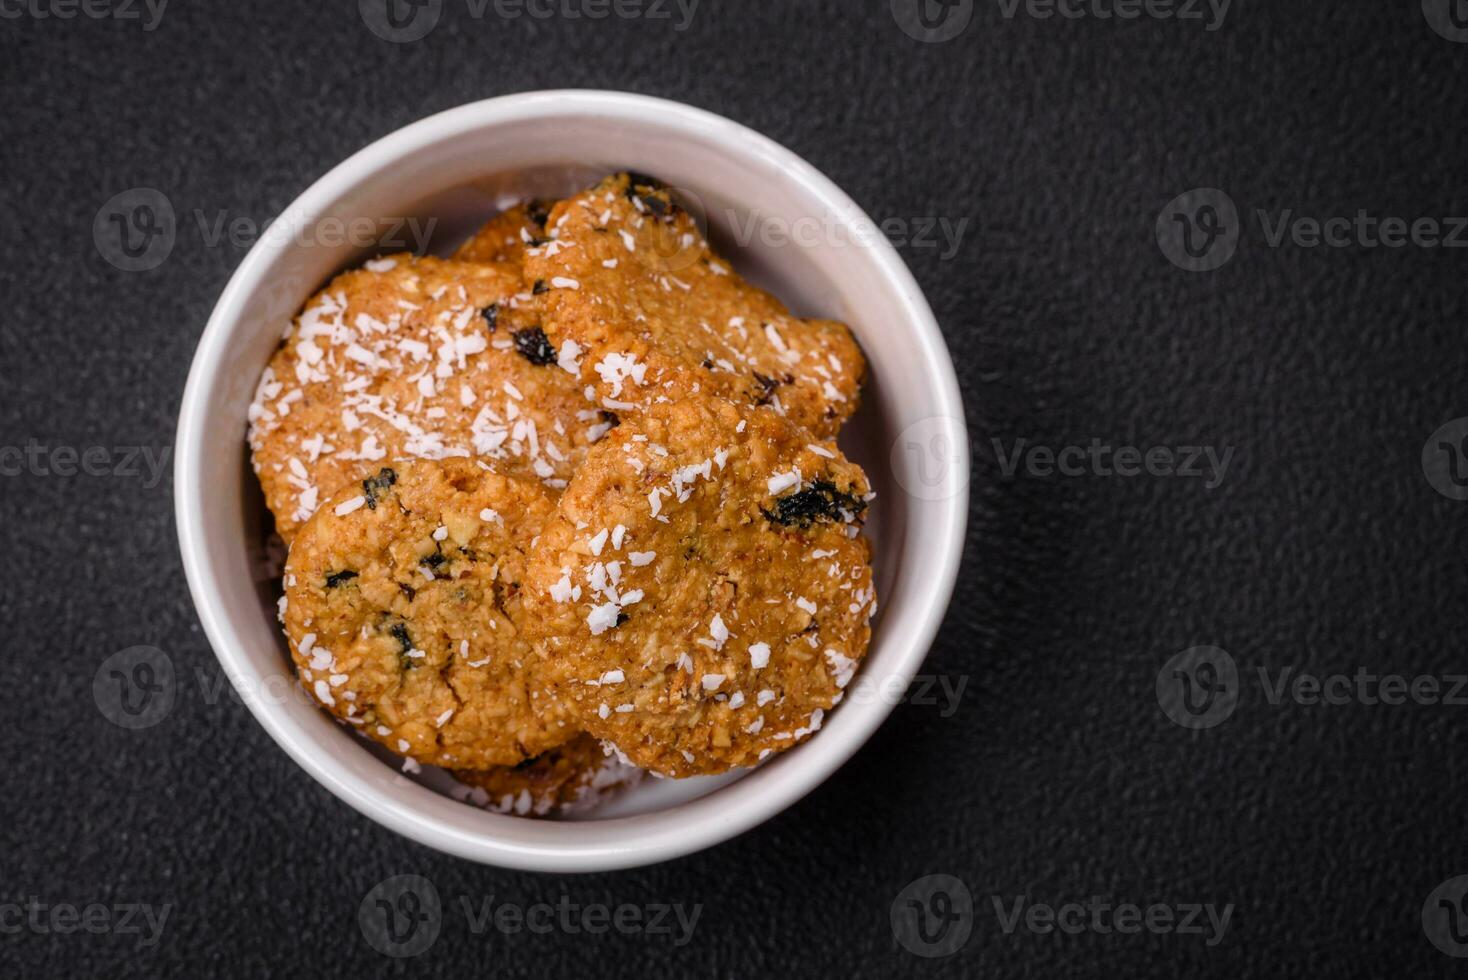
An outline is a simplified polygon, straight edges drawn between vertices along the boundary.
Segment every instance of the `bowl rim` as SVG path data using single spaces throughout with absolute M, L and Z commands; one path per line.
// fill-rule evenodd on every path
M 493 830 L 470 832 L 391 795 L 320 751 L 316 737 L 299 726 L 283 706 L 245 696 L 244 703 L 273 740 L 323 787 L 363 815 L 413 840 L 462 858 L 512 869 L 563 872 L 602 871 L 653 864 L 712 846 L 753 828 L 805 796 L 857 752 L 894 707 L 884 699 L 845 706 L 842 741 L 829 730 L 802 747 L 800 766 L 768 765 L 701 798 L 651 813 L 559 827 L 592 826 L 599 832 L 541 846 L 499 839 Z M 836 184 L 794 152 L 746 126 L 709 111 L 652 96 L 605 90 L 564 89 L 518 93 L 465 104 L 430 116 L 375 140 L 317 179 L 283 213 L 319 214 L 370 176 L 432 145 L 492 126 L 538 118 L 593 114 L 680 131 L 737 155 L 755 155 L 778 163 L 786 178 L 848 222 L 871 220 Z M 294 244 L 265 235 L 253 246 L 229 280 L 209 318 L 193 358 L 179 412 L 174 465 L 176 528 L 189 591 L 211 647 L 232 684 L 243 694 L 261 681 L 229 616 L 205 553 L 203 502 L 207 404 L 211 388 L 224 369 L 228 343 L 245 322 L 240 314 L 275 258 Z M 911 273 L 891 244 L 879 236 L 872 255 L 903 311 L 939 410 L 935 417 L 955 449 L 956 493 L 944 500 L 924 501 L 940 550 L 922 568 L 926 587 L 913 597 L 918 628 L 888 640 L 900 648 L 886 677 L 901 677 L 905 689 L 928 652 L 951 598 L 962 554 L 968 507 L 968 440 L 960 392 L 952 360 L 933 313 Z M 410 787 L 435 798 L 443 798 L 422 787 Z

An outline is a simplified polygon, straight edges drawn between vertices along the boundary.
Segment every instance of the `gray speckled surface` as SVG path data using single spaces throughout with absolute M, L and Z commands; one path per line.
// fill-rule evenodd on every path
M 0 582 L 0 731 L 6 746 L 0 862 L 0 973 L 16 976 L 384 975 L 495 976 L 1423 976 L 1458 967 L 1428 941 L 1420 913 L 1436 885 L 1466 872 L 1462 706 L 1270 703 L 1276 672 L 1448 674 L 1460 669 L 1468 506 L 1435 493 L 1421 470 L 1422 445 L 1440 424 L 1467 414 L 1463 250 L 1269 245 L 1277 215 L 1443 217 L 1468 214 L 1462 84 L 1468 48 L 1434 33 L 1417 1 L 1292 4 L 1236 1 L 1217 31 L 1200 21 L 1039 18 L 984 1 L 955 40 L 923 45 L 904 34 L 885 2 L 701 2 L 684 31 L 669 21 L 471 18 L 464 0 L 446 0 L 438 27 L 417 44 L 380 41 L 345 0 L 305 4 L 173 0 L 151 32 L 139 20 L 37 18 L 33 1 L 0 5 L 0 174 L 2 446 L 167 447 L 195 341 L 242 249 L 210 242 L 193 215 L 269 218 L 330 166 L 371 140 L 434 111 L 499 93 L 560 86 L 621 88 L 683 100 L 748 124 L 805 155 L 876 217 L 970 219 L 960 249 L 903 248 L 944 327 L 963 382 L 977 463 L 965 572 L 928 670 L 965 687 L 955 711 L 908 703 L 828 785 L 765 826 L 713 851 L 638 872 L 557 878 L 474 867 L 406 842 L 350 811 L 298 769 L 224 690 L 183 583 L 172 526 L 170 478 L 22 473 L 0 477 L 8 562 Z M 1233 447 L 1222 484 L 1187 478 L 1006 475 L 1000 458 L 1020 436 L 1033 444 Z M 1004 931 L 1002 918 L 1021 894 L 1034 902 L 1233 903 L 1225 936 Z M 500 903 L 701 904 L 691 940 L 610 933 L 476 933 L 464 907 Z M 152 272 L 121 273 L 93 245 L 93 219 L 109 197 L 134 186 L 162 190 L 183 218 L 172 255 Z M 358 907 L 375 883 L 398 873 L 430 878 L 445 903 L 441 935 L 416 959 L 382 958 L 358 930 Z M 1244 227 L 1233 259 L 1207 274 L 1174 268 L 1153 233 L 1166 202 L 1195 186 L 1225 189 Z M 138 732 L 115 727 L 96 708 L 91 681 L 109 655 L 139 644 L 166 650 L 176 668 L 176 702 L 165 720 Z M 1181 649 L 1221 646 L 1237 664 L 1238 706 L 1221 726 L 1193 732 L 1170 723 L 1154 693 L 1158 671 Z M 961 877 L 974 897 L 968 942 L 949 958 L 921 959 L 895 941 L 889 917 L 903 887 L 930 872 Z M 58 934 L 13 905 L 169 904 L 157 943 L 127 932 Z

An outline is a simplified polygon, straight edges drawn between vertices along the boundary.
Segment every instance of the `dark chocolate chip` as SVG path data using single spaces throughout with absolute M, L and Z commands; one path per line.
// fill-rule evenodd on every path
M 499 307 L 498 303 L 494 303 L 482 310 L 481 315 L 486 322 L 488 331 L 492 334 L 497 328 L 497 322 L 499 311 Z
M 325 581 L 325 587 L 328 589 L 333 589 L 345 582 L 358 577 L 358 572 L 350 570 L 343 570 L 343 571 L 327 574 Z
M 533 295 L 540 295 L 546 293 L 549 288 L 543 279 L 537 279 L 533 285 L 532 291 Z

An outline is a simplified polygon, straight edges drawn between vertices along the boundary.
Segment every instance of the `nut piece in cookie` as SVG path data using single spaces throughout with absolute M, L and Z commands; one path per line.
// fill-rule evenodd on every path
M 579 465 L 587 447 L 609 428 L 599 408 L 587 398 L 582 385 L 553 357 L 526 357 L 522 336 L 544 336 L 517 267 L 399 256 L 369 262 L 365 268 L 341 275 L 305 306 L 262 376 L 249 414 L 251 458 L 279 532 L 287 542 L 327 496 L 376 472 L 387 459 L 477 457 L 492 460 L 500 472 L 535 480 L 558 492 Z
M 286 564 L 284 626 L 301 682 L 320 704 L 364 734 L 417 763 L 472 768 L 516 764 L 565 742 L 579 731 L 565 722 L 561 705 L 546 691 L 540 662 L 525 641 L 522 587 L 530 542 L 555 510 L 551 496 L 537 483 L 499 475 L 477 460 L 393 460 L 328 500 L 296 536 Z
M 699 392 L 713 393 L 741 406 L 765 405 L 823 437 L 833 436 L 856 408 L 866 363 L 849 329 L 839 322 L 796 318 L 772 295 L 747 283 L 713 252 L 694 220 L 655 179 L 620 173 L 554 207 L 548 223 L 549 242 L 525 250 L 526 280 L 541 291 L 544 328 L 567 362 L 578 364 L 583 381 L 595 386 L 605 408 L 627 412 Z
M 554 201 L 533 200 L 508 209 L 492 219 L 456 250 L 453 257 L 456 261 L 484 263 L 522 263 L 526 248 L 543 244 L 546 233 L 546 222 Z
M 622 762 L 595 738 L 582 734 L 561 746 L 514 766 L 475 771 L 455 771 L 454 776 L 468 789 L 461 796 L 469 802 L 495 812 L 527 816 L 562 816 L 589 810 L 641 778 L 643 771 Z
M 868 479 L 829 442 L 820 442 L 765 408 L 742 409 L 709 396 L 693 396 L 629 418 L 593 449 L 541 534 L 526 584 L 527 627 L 562 699 L 589 733 L 614 743 L 635 765 L 678 778 L 752 765 L 818 731 L 866 652 L 875 605 L 869 546 L 859 532 L 869 497 Z

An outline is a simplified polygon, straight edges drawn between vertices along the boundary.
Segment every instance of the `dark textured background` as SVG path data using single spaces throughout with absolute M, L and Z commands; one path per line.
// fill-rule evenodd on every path
M 1461 965 L 1430 946 L 1418 917 L 1429 891 L 1468 868 L 1461 707 L 1267 704 L 1255 668 L 1448 674 L 1464 667 L 1461 641 L 1468 507 L 1433 492 L 1418 459 L 1430 433 L 1467 410 L 1462 250 L 1268 247 L 1251 217 L 1234 260 L 1211 274 L 1175 269 L 1158 250 L 1153 224 L 1166 202 L 1193 186 L 1223 187 L 1244 213 L 1467 215 L 1463 86 L 1468 49 L 1432 32 L 1416 0 L 1298 3 L 1239 0 L 1216 33 L 1197 22 L 1005 19 L 994 0 L 979 0 L 967 32 L 943 45 L 910 40 L 882 1 L 703 2 L 686 33 L 665 22 L 471 19 L 456 0 L 427 40 L 394 46 L 369 34 L 350 0 L 302 3 L 173 0 L 156 31 L 117 21 L 0 19 L 0 252 L 3 445 L 169 445 L 189 362 L 208 313 L 244 251 L 202 241 L 192 212 L 265 219 L 361 145 L 435 111 L 499 93 L 550 87 L 608 87 L 665 96 L 723 113 L 786 144 L 833 178 L 876 218 L 940 216 L 973 223 L 957 256 L 903 249 L 943 326 L 962 380 L 976 459 L 965 571 L 927 670 L 968 684 L 956 713 L 907 703 L 838 777 L 762 828 L 706 853 L 635 872 L 559 878 L 476 867 L 406 842 L 351 811 L 302 773 L 227 695 L 186 593 L 172 525 L 171 480 L 24 475 L 0 478 L 7 558 L 0 580 L 3 631 L 0 901 L 172 903 L 162 942 L 143 951 L 124 935 L 0 934 L 0 973 L 7 976 L 432 975 L 445 976 L 1369 976 L 1444 975 Z M 1003 476 L 990 442 L 1019 437 L 1046 444 L 1232 445 L 1236 457 L 1220 488 L 1185 479 Z M 1003 934 L 991 901 L 1021 895 L 1052 904 L 1088 899 L 1236 904 L 1227 937 Z M 455 900 L 493 896 L 500 902 L 702 903 L 692 943 L 615 935 L 471 935 Z M 426 875 L 452 905 L 436 946 L 415 961 L 387 961 L 363 942 L 356 909 L 374 883 L 399 872 Z M 1237 713 L 1212 731 L 1185 732 L 1162 714 L 1153 683 L 1166 658 L 1197 643 L 1226 647 L 1245 674 Z M 950 959 L 920 960 L 894 942 L 888 909 L 908 881 L 938 871 L 962 877 L 976 900 L 972 938 Z M 183 220 L 173 256 L 151 273 L 120 273 L 93 245 L 92 218 L 112 195 L 135 186 L 163 190 Z M 139 643 L 165 649 L 179 670 L 178 703 L 162 724 L 128 733 L 98 713 L 90 683 L 105 657 Z

